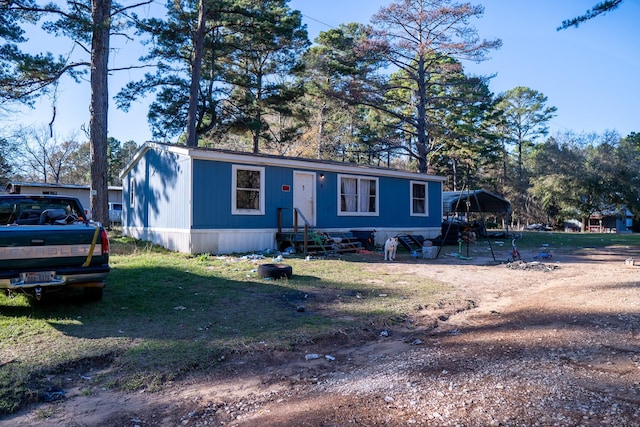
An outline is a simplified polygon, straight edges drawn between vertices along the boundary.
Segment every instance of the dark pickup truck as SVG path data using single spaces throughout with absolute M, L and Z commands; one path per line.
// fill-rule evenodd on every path
M 88 220 L 79 200 L 71 197 L 47 195 L 10 195 L 0 195 L 0 288 L 8 294 L 25 293 L 40 301 L 46 293 L 62 290 L 68 287 L 83 287 L 87 299 L 100 300 L 103 293 L 104 279 L 110 271 L 109 260 L 109 244 L 107 234 L 101 224 Z

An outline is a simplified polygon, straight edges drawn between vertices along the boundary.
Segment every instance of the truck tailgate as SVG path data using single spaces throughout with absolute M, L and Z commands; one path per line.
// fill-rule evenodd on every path
M 71 225 L 6 226 L 0 227 L 0 270 L 20 270 L 26 268 L 53 267 L 82 266 L 87 260 L 91 252 L 92 255 L 90 265 L 100 265 L 109 261 L 102 259 L 102 247 L 100 243 L 99 227 L 83 224 L 69 224 Z

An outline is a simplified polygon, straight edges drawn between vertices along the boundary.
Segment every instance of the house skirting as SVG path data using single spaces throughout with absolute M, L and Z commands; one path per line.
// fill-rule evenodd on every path
M 212 230 L 208 229 L 206 230 L 191 230 L 191 249 L 190 253 L 197 254 L 201 253 L 220 254 L 262 252 L 266 250 L 272 250 L 276 248 L 276 229 L 270 230 L 260 229 L 256 230 L 236 229 L 230 230 L 226 229 Z
M 131 227 L 123 226 L 122 234 L 158 245 L 170 250 L 183 253 L 196 254 L 208 253 L 217 255 L 239 253 L 261 252 L 267 250 L 273 250 L 277 249 L 276 237 L 277 229 L 190 229 L 172 229 Z M 399 234 L 420 235 L 427 240 L 437 237 L 440 233 L 440 227 L 424 227 L 422 228 L 375 228 L 375 243 L 382 246 L 388 238 Z M 318 230 L 326 233 L 336 232 L 345 233 L 359 229 L 347 229 L 334 228 Z M 362 229 L 362 231 L 373 231 L 370 229 Z
M 275 240 L 276 230 L 252 230 L 220 229 L 213 230 L 209 229 L 175 229 L 123 227 L 122 234 L 128 236 L 156 244 L 173 251 L 192 254 L 200 254 L 204 253 L 217 254 L 244 253 L 258 251 L 263 251 L 267 249 L 273 250 L 276 246 Z

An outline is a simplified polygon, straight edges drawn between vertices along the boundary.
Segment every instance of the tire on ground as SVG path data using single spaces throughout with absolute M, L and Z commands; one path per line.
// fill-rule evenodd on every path
M 263 278 L 271 278 L 276 279 L 285 278 L 290 279 L 292 276 L 292 268 L 290 265 L 282 264 L 263 264 L 258 266 L 258 275 Z

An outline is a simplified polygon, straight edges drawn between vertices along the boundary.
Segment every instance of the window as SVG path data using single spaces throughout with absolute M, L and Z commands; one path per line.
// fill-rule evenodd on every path
M 427 183 L 422 182 L 410 181 L 411 195 L 411 216 L 428 216 L 427 189 Z
M 259 215 L 264 214 L 265 199 L 264 194 L 264 168 L 259 167 L 233 165 L 232 190 L 232 214 Z
M 339 175 L 338 183 L 339 187 L 339 215 L 378 215 L 378 199 L 377 194 L 378 178 L 366 178 L 354 176 Z
M 133 208 L 135 203 L 135 182 L 134 178 L 131 178 L 129 182 L 129 197 L 130 207 Z

